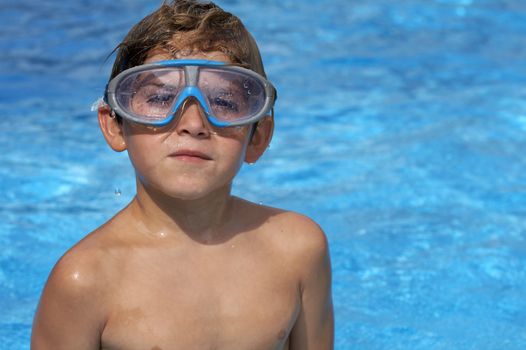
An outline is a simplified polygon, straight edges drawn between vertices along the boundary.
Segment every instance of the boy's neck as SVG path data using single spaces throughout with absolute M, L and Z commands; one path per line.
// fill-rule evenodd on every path
M 230 193 L 230 186 L 219 189 L 204 198 L 189 200 L 173 198 L 138 183 L 137 194 L 131 204 L 134 220 L 140 226 L 139 231 L 149 235 L 153 235 L 159 238 L 170 238 L 187 237 L 201 244 L 217 244 L 227 240 L 231 235 L 225 229 L 231 218 L 233 198 Z

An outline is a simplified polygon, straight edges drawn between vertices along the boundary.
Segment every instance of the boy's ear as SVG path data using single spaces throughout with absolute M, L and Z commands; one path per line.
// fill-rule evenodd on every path
M 100 128 L 108 145 L 115 151 L 120 152 L 126 150 L 126 145 L 125 140 L 123 136 L 122 129 L 122 125 L 118 121 L 116 117 L 111 113 L 110 107 L 106 105 L 98 108 L 98 119 Z
M 269 145 L 272 138 L 274 127 L 274 120 L 273 116 L 267 116 L 259 121 L 254 131 L 251 139 L 248 145 L 245 157 L 245 162 L 249 163 L 255 163 L 262 155 Z

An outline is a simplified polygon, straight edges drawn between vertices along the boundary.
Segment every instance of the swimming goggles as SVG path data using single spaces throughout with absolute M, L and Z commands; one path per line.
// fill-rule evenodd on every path
M 176 115 L 178 110 L 188 98 L 193 97 L 201 106 L 209 122 L 216 127 L 224 127 L 245 125 L 253 123 L 268 115 L 274 104 L 276 94 L 273 85 L 266 79 L 253 71 L 237 66 L 229 65 L 223 62 L 204 60 L 167 60 L 141 65 L 125 70 L 112 79 L 106 87 L 105 100 L 117 115 L 138 123 L 156 126 L 163 126 L 171 122 Z

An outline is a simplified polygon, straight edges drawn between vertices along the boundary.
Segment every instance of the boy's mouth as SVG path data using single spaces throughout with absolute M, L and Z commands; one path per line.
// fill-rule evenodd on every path
M 169 155 L 170 157 L 182 160 L 192 161 L 213 160 L 210 156 L 205 153 L 196 150 L 182 149 L 174 152 Z

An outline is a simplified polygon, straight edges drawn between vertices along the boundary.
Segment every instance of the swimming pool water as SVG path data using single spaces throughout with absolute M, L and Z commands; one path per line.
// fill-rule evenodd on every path
M 526 349 L 526 156 L 526 3 L 521 0 L 373 0 L 369 1 L 317 0 L 306 2 L 269 0 L 253 2 L 226 0 L 217 2 L 242 18 L 259 42 L 269 77 L 279 90 L 274 140 L 268 152 L 258 164 L 243 168 L 235 184 L 234 193 L 255 201 L 299 211 L 316 219 L 328 234 L 332 256 L 337 349 Z M 54 263 L 66 249 L 104 221 L 131 199 L 134 189 L 132 170 L 125 155 L 111 152 L 101 137 L 91 105 L 101 94 L 111 65 L 103 61 L 132 24 L 157 6 L 157 0 L 64 2 L 56 0 L 15 2 L 0 0 L 0 317 L 0 349 L 27 349 L 32 318 L 43 284 Z

